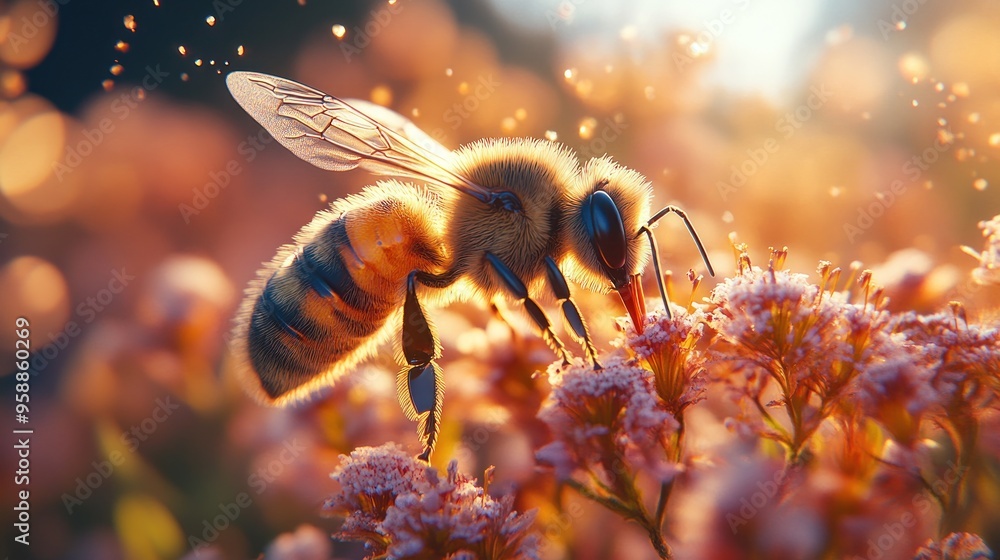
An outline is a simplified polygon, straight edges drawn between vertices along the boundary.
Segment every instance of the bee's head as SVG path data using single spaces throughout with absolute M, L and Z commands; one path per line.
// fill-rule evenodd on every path
M 617 291 L 637 330 L 641 332 L 645 317 L 645 308 L 641 283 L 641 273 L 647 262 L 648 250 L 639 233 L 649 216 L 650 185 L 640 174 L 616 164 L 608 158 L 595 158 L 584 164 L 581 175 L 581 181 L 573 194 L 573 203 L 567 217 L 566 237 L 571 247 L 567 272 L 574 281 L 592 290 L 605 293 L 612 289 Z

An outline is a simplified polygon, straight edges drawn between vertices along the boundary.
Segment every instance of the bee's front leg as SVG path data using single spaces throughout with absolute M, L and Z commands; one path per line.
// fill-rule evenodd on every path
M 592 342 L 586 324 L 578 307 L 572 299 L 567 281 L 554 260 L 551 256 L 546 256 L 545 261 L 548 280 L 556 297 L 560 301 L 564 317 L 578 340 L 582 342 L 596 370 L 602 369 L 597 359 L 597 352 Z
M 409 419 L 419 421 L 418 432 L 425 448 L 417 458 L 427 462 L 439 436 L 444 392 L 443 373 L 434 361 L 440 357 L 440 345 L 433 329 L 417 299 L 416 290 L 417 274 L 414 270 L 407 278 L 407 289 L 403 311 L 402 338 L 402 349 L 405 365 L 397 376 L 397 395 L 404 412 Z
M 505 264 L 497 257 L 491 253 L 487 252 L 485 257 L 500 278 L 507 289 L 518 299 L 522 301 L 526 310 L 531 318 L 541 330 L 544 338 L 560 356 L 563 361 L 563 365 L 568 365 L 570 356 L 564 345 L 551 328 L 551 324 L 545 313 L 535 301 L 530 298 L 524 282 Z

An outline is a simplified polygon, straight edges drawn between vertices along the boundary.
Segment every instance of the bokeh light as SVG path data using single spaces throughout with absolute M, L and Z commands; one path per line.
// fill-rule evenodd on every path
M 531 137 L 566 146 L 582 163 L 607 156 L 649 180 L 654 210 L 673 204 L 686 210 L 719 273 L 710 279 L 682 221 L 668 215 L 654 229 L 673 302 L 701 304 L 741 266 L 741 243 L 758 267 L 788 246 L 784 267 L 818 284 L 820 260 L 855 277 L 867 268 L 888 313 L 950 313 L 956 324 L 995 326 L 1000 319 L 995 216 L 1000 213 L 1000 13 L 992 2 L 717 0 L 681 3 L 652 0 L 372 0 L 341 2 L 102 3 L 14 0 L 0 5 L 0 358 L 13 364 L 18 316 L 31 322 L 32 528 L 31 558 L 362 558 L 364 546 L 330 539 L 344 519 L 320 515 L 321 504 L 340 488 L 328 476 L 354 449 L 394 441 L 415 454 L 421 443 L 396 401 L 396 334 L 350 374 L 294 408 L 262 407 L 243 391 L 231 333 L 243 291 L 264 263 L 320 210 L 378 180 L 364 171 L 333 173 L 310 166 L 280 146 L 231 99 L 224 76 L 237 69 L 284 76 L 338 97 L 368 101 L 397 112 L 450 150 L 484 138 Z M 434 466 L 444 469 L 451 458 L 482 485 L 486 467 L 496 466 L 490 494 L 512 493 L 517 512 L 536 508 L 544 558 L 656 558 L 646 534 L 568 488 L 536 461 L 536 452 L 554 440 L 538 413 L 553 389 L 545 372 L 555 357 L 517 301 L 493 309 L 479 298 L 428 310 L 440 335 L 447 395 Z M 910 499 L 916 483 L 883 463 L 911 455 L 925 474 L 955 450 L 942 427 L 897 409 L 897 418 L 879 418 L 900 433 L 918 424 L 920 437 L 907 449 L 871 424 L 858 438 L 871 446 L 850 450 L 842 427 L 829 422 L 817 431 L 814 462 L 802 467 L 803 489 L 760 518 L 758 538 L 790 557 L 808 557 L 829 533 L 845 543 L 879 537 L 854 521 L 879 510 L 871 492 Z M 732 379 L 709 379 L 706 399 L 686 411 L 687 454 L 675 464 L 679 497 L 666 504 L 666 540 L 680 542 L 676 557 L 740 557 L 741 550 L 699 548 L 705 541 L 732 545 L 732 534 L 711 520 L 782 466 L 782 449 L 749 426 L 754 413 L 730 398 Z M 886 558 L 912 558 L 919 544 L 958 529 L 976 533 L 1000 551 L 1000 456 L 996 404 L 989 401 L 978 416 L 976 472 L 953 519 L 926 512 Z M 621 302 L 574 285 L 571 291 L 602 354 L 622 345 Z M 553 299 L 539 300 L 574 356 L 586 356 L 567 331 Z M 15 403 L 15 371 L 0 369 L 0 400 Z M 17 458 L 8 444 L 0 454 L 7 496 Z M 649 267 L 641 280 L 651 309 L 659 302 L 657 280 Z M 15 512 L 7 507 L 0 520 L 12 528 Z

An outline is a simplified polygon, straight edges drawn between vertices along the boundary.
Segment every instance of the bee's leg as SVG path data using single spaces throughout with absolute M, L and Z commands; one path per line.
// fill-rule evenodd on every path
M 418 432 L 425 448 L 417 458 L 428 462 L 439 435 L 444 392 L 443 376 L 440 368 L 434 361 L 440 357 L 440 347 L 438 339 L 416 296 L 417 272 L 412 272 L 407 278 L 407 290 L 403 309 L 402 340 L 402 351 L 406 364 L 397 377 L 397 395 L 404 412 L 409 419 L 419 421 Z
M 566 279 L 551 256 L 547 256 L 545 260 L 547 275 L 550 284 L 556 297 L 561 303 L 561 307 L 565 318 L 578 340 L 582 342 L 596 370 L 602 369 L 597 359 L 597 352 L 592 342 L 586 324 L 578 307 L 572 299 Z
M 487 260 L 497 273 L 509 291 L 517 298 L 522 301 L 525 308 L 531 318 L 542 331 L 543 337 L 561 357 L 565 366 L 569 364 L 569 354 L 564 345 L 551 328 L 551 324 L 545 313 L 534 300 L 530 298 L 526 287 L 522 280 L 506 265 L 497 257 L 488 251 L 485 256 Z

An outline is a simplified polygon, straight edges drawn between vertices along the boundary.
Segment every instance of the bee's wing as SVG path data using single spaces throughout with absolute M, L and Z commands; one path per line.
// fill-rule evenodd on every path
M 492 201 L 492 192 L 454 172 L 453 155 L 405 118 L 390 110 L 379 107 L 376 115 L 368 114 L 342 100 L 290 80 L 252 72 L 233 72 L 227 76 L 227 85 L 232 95 L 243 108 L 283 145 L 299 157 L 323 169 L 339 171 L 360 168 L 376 174 L 411 179 L 452 188 L 486 202 Z M 365 112 L 378 106 L 363 102 Z M 383 124 L 383 117 L 391 121 Z
M 451 151 L 421 129 L 406 117 L 388 108 L 369 101 L 358 99 L 344 99 L 344 103 L 369 117 L 384 127 L 389 129 L 408 139 L 422 148 L 446 161 L 450 162 L 454 156 Z

